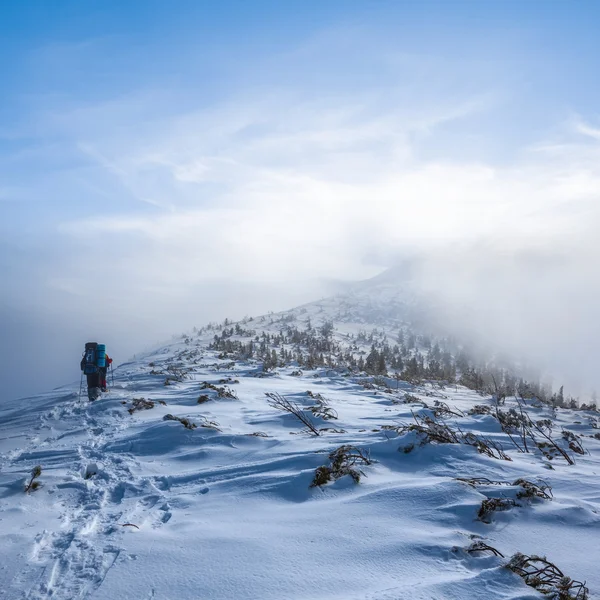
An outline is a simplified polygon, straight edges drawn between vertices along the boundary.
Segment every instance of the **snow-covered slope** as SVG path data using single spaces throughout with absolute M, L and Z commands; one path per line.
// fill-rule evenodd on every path
M 513 554 L 544 555 L 568 576 L 586 582 L 592 598 L 600 591 L 600 444 L 599 413 L 550 408 L 530 399 L 523 406 L 533 421 L 552 419 L 552 438 L 574 464 L 558 454 L 551 460 L 530 442 L 529 452 L 519 452 L 496 418 L 492 399 L 458 385 L 420 384 L 356 374 L 347 369 L 298 366 L 291 357 L 264 373 L 261 359 L 209 347 L 216 338 L 260 347 L 263 331 L 276 353 L 294 348 L 276 337 L 288 328 L 316 329 L 333 320 L 334 331 L 318 334 L 354 354 L 366 354 L 371 341 L 359 332 L 377 327 L 377 336 L 395 336 L 414 310 L 414 300 L 400 297 L 384 280 L 376 293 L 366 290 L 238 324 L 203 329 L 117 368 L 111 391 L 93 404 L 78 396 L 78 384 L 0 407 L 0 599 L 74 598 L 155 600 L 230 599 L 519 599 L 543 597 L 504 565 Z M 355 465 L 363 474 L 357 484 L 349 474 L 325 485 L 310 487 L 318 467 L 332 465 L 329 454 L 342 446 L 351 446 L 371 463 Z M 423 443 L 424 436 L 401 427 L 415 422 L 415 417 L 447 424 L 460 443 Z M 319 435 L 310 434 L 294 415 L 274 408 L 266 393 L 297 403 Z M 553 499 L 519 498 L 525 490 L 519 479 L 551 486 Z M 504 498 L 509 506 L 477 518 L 486 498 Z M 41 465 L 40 488 L 25 494 L 23 488 L 34 466 Z M 578 436 L 586 454 L 576 454 L 561 435 L 562 428 Z M 505 555 L 466 550 L 481 540 Z M 476 447 L 483 440 L 497 456 L 500 446 L 509 460 L 488 456 Z M 145 410 L 133 410 L 135 398 L 151 402 Z M 498 410 L 521 409 L 513 397 Z M 558 450 L 542 446 L 548 456 Z

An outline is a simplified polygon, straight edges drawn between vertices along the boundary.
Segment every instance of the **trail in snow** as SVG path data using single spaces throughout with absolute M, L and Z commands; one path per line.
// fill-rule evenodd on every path
M 10 585 L 1 586 L 0 597 L 13 598 L 86 598 L 100 585 L 123 550 L 115 536 L 128 516 L 140 511 L 157 513 L 153 516 L 156 523 L 167 522 L 168 502 L 159 503 L 162 493 L 148 481 L 138 479 L 139 462 L 129 453 L 112 453 L 103 449 L 127 426 L 117 423 L 122 416 L 100 404 L 89 405 L 72 394 L 61 397 L 55 397 L 50 411 L 43 404 L 40 411 L 28 410 L 22 406 L 15 409 L 12 416 L 17 423 L 23 423 L 22 414 L 27 414 L 28 444 L 7 454 L 2 469 L 4 475 L 22 469 L 22 464 L 43 464 L 42 482 L 59 473 L 62 479 L 51 486 L 44 482 L 44 493 L 49 495 L 44 504 L 49 504 L 52 517 L 58 524 L 44 529 L 35 535 L 33 546 L 28 554 L 25 568 L 15 575 Z M 39 498 L 33 492 L 27 500 L 38 514 L 44 507 L 34 505 Z M 124 501 L 128 494 L 137 498 L 133 504 Z M 19 484 L 15 481 L 11 489 L 21 492 Z

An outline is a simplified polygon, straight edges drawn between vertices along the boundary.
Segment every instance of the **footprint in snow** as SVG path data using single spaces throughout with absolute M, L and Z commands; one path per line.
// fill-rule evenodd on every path
M 140 500 L 140 504 L 146 508 L 149 509 L 153 508 L 157 503 L 160 499 L 160 496 L 156 495 L 150 495 L 145 497 Z
M 161 507 L 160 505 L 159 512 L 158 521 L 155 525 L 155 527 L 159 527 L 167 523 L 172 517 L 172 513 L 170 509 L 171 508 L 168 502 L 165 502 Z

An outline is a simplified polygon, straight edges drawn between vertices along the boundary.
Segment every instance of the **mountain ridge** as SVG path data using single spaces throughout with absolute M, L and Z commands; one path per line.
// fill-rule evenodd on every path
M 257 598 L 460 599 L 470 595 L 508 599 L 543 597 L 505 565 L 515 553 L 547 555 L 561 570 L 596 593 L 600 588 L 595 540 L 600 522 L 600 485 L 594 475 L 600 463 L 599 413 L 558 407 L 552 399 L 488 389 L 491 381 L 464 381 L 475 388 L 415 373 L 410 382 L 395 375 L 387 357 L 434 372 L 435 348 L 439 344 L 441 370 L 447 347 L 413 330 L 409 312 L 399 315 L 384 281 L 380 298 L 362 292 L 326 299 L 275 314 L 205 326 L 116 367 L 113 389 L 93 404 L 79 397 L 77 383 L 3 408 L 0 412 L 0 518 L 3 525 L 0 549 L 0 599 L 132 598 L 195 599 Z M 39 490 L 24 492 L 31 470 L 40 465 Z M 505 555 L 505 559 L 475 545 L 481 541 Z M 319 473 L 332 479 L 311 488 Z M 280 398 L 298 411 L 281 410 Z M 455 369 L 458 355 L 449 354 Z M 525 413 L 533 424 L 518 419 Z

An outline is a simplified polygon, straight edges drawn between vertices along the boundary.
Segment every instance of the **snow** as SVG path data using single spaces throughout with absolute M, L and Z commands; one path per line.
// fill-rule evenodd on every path
M 492 415 L 466 414 L 474 405 L 492 401 L 460 386 L 411 385 L 391 380 L 390 388 L 365 389 L 358 378 L 340 371 L 318 369 L 292 375 L 297 366 L 282 367 L 268 377 L 259 377 L 260 365 L 253 361 L 234 361 L 206 348 L 215 331 L 183 338 L 117 368 L 110 392 L 94 403 L 78 396 L 79 383 L 3 406 L 0 415 L 0 599 L 92 598 L 96 600 L 291 599 L 398 600 L 486 598 L 521 599 L 544 597 L 504 566 L 514 552 L 544 555 L 572 578 L 586 582 L 594 598 L 600 590 L 600 479 L 600 447 L 593 413 L 558 409 L 555 433 L 563 427 L 580 435 L 586 452 L 571 465 L 559 458 L 549 461 L 539 453 L 519 453 Z M 466 415 L 447 419 L 447 423 L 500 442 L 512 461 L 493 459 L 464 444 L 428 444 L 403 451 L 417 437 L 381 427 L 411 422 L 414 414 L 430 414 L 419 404 L 402 402 L 406 391 L 431 406 L 438 399 Z M 391 300 L 386 291 L 374 300 L 359 292 L 246 324 L 257 330 L 277 331 L 279 319 L 291 314 L 302 321 L 310 315 L 315 326 L 332 317 L 339 341 L 369 324 L 381 327 L 380 313 Z M 519 486 L 469 485 L 458 478 L 481 477 L 510 484 L 520 478 L 551 484 L 554 500 L 521 500 L 521 506 L 493 514 L 490 524 L 476 518 L 484 497 L 514 497 Z M 345 443 L 367 450 L 375 463 L 361 467 L 365 475 L 357 485 L 348 475 L 322 487 L 309 487 L 317 467 L 328 463 L 328 453 Z M 292 415 L 271 408 L 264 393 L 275 392 L 307 408 L 315 403 L 306 391 L 322 394 L 340 417 L 336 420 L 312 419 L 316 425 L 345 431 L 309 436 Z M 218 385 L 230 376 L 237 398 L 218 398 L 214 391 L 201 389 L 202 381 Z M 478 538 L 501 551 L 506 558 L 465 551 Z M 42 466 L 39 490 L 23 493 L 32 467 Z M 171 364 L 188 372 L 165 386 L 165 368 Z M 152 409 L 129 413 L 134 397 L 155 401 Z M 527 406 L 536 420 L 552 416 L 549 407 Z M 192 420 L 199 427 L 189 430 L 177 421 L 163 419 L 168 414 Z M 196 403 L 203 392 L 210 396 L 208 403 Z M 200 426 L 214 422 L 219 429 Z

